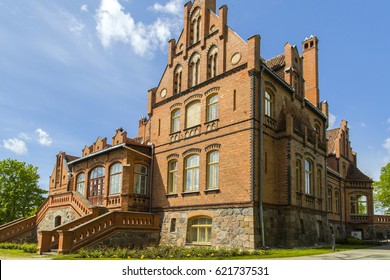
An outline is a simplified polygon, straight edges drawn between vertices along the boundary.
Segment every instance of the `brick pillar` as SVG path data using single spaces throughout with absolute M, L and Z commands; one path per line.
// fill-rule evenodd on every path
M 38 234 L 38 254 L 40 254 L 40 255 L 44 252 L 46 252 L 50 250 L 50 247 L 52 235 L 51 231 L 39 231 Z
M 71 252 L 73 246 L 74 232 L 70 231 L 62 230 L 58 230 L 59 237 L 58 252 L 60 254 L 65 254 Z

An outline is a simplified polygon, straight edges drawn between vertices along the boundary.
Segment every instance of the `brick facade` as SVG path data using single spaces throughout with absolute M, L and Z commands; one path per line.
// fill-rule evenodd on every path
M 158 85 L 148 92 L 147 116 L 138 121 L 138 134 L 136 139 L 128 138 L 125 131 L 118 128 L 111 142 L 99 137 L 94 144 L 83 149 L 81 158 L 59 153 L 50 181 L 50 198 L 37 213 L 40 229 L 53 230 L 56 216 L 79 225 L 77 217 L 88 217 L 94 207 L 125 213 L 150 212 L 160 215 L 160 244 L 185 245 L 205 245 L 254 249 L 262 246 L 283 247 L 311 246 L 315 244 L 329 244 L 332 233 L 338 238 L 361 233 L 362 238 L 370 239 L 390 235 L 390 219 L 385 216 L 374 216 L 372 180 L 358 170 L 356 156 L 350 144 L 347 122 L 343 121 L 340 128 L 328 131 L 328 103 L 321 102 L 318 79 L 318 39 L 313 36 L 302 41 L 302 55 L 296 46 L 286 43 L 281 54 L 268 60 L 262 59 L 260 51 L 260 36 L 256 35 L 244 40 L 227 26 L 227 6 L 222 6 L 217 13 L 215 0 L 196 0 L 185 5 L 183 31 L 178 39 L 169 41 L 167 66 Z M 124 239 L 134 240 L 134 236 L 122 231 L 107 237 L 103 244 L 125 244 Z M 155 232 L 145 233 L 145 238 L 157 243 Z M 116 163 L 121 167 L 117 174 L 111 169 Z M 94 171 L 98 168 L 101 176 L 96 178 Z M 119 192 L 111 193 L 115 185 Z

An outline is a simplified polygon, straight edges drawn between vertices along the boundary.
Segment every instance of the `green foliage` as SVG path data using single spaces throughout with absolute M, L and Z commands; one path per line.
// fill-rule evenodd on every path
M 235 249 L 218 249 L 204 246 L 190 247 L 167 246 L 148 247 L 144 249 L 122 248 L 99 247 L 97 248 L 83 248 L 78 251 L 77 256 L 80 258 L 102 258 L 107 259 L 107 258 L 130 259 L 214 259 L 229 258 L 239 256 L 260 256 L 269 254 L 269 252 L 261 250 L 250 251 Z
M 19 218 L 27 217 L 33 215 L 45 199 L 44 195 L 47 191 L 40 189 L 38 185 L 39 175 L 36 173 L 38 168 L 24 162 L 20 162 L 16 160 L 7 159 L 0 161 L 0 224 L 3 224 Z
M 386 213 L 390 213 L 390 164 L 389 162 L 386 166 L 381 169 L 381 174 L 380 179 L 379 181 L 374 183 L 374 197 L 379 207 L 383 209 Z
M 15 243 L 0 243 L 0 249 L 17 250 L 21 250 L 27 253 L 37 253 L 38 247 L 39 246 L 35 243 L 25 243 L 21 244 Z

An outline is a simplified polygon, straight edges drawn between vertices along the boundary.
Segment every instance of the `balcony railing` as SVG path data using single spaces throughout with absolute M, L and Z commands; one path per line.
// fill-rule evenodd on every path
M 201 132 L 201 126 L 199 125 L 197 126 L 185 129 L 184 132 L 185 138 L 188 138 L 196 136 L 200 134 Z

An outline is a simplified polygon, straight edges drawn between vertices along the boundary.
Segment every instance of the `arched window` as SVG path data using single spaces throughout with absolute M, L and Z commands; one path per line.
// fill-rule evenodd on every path
M 78 175 L 76 181 L 76 192 L 77 190 L 80 194 L 84 195 L 85 179 L 85 175 L 86 174 L 82 173 Z
M 207 158 L 208 162 L 207 175 L 207 189 L 218 189 L 219 187 L 219 151 L 213 151 L 209 153 Z
M 320 126 L 317 122 L 314 126 L 314 129 L 317 133 L 319 139 L 322 140 L 322 135 Z
M 198 191 L 199 189 L 199 169 L 200 159 L 199 155 L 194 155 L 187 157 L 185 160 L 185 185 L 184 190 L 185 192 Z
M 335 191 L 335 211 L 336 213 L 340 213 L 340 196 L 338 191 Z
M 273 116 L 273 95 L 271 94 L 267 91 L 265 91 L 264 100 L 264 114 L 267 116 L 272 118 Z
M 186 110 L 186 128 L 189 128 L 194 127 L 200 125 L 201 117 L 201 102 L 198 100 L 196 100 L 187 105 Z
M 196 218 L 189 221 L 189 234 L 190 234 L 189 238 L 191 243 L 196 243 L 205 244 L 210 243 L 211 239 L 212 219 L 208 217 L 198 217 L 200 218 Z
M 134 169 L 134 193 L 136 194 L 140 194 L 145 195 L 147 194 L 147 190 L 146 186 L 147 182 L 147 167 L 139 164 L 135 164 Z
M 296 162 L 296 187 L 297 191 L 301 191 L 302 189 L 302 165 L 301 160 L 297 159 Z
M 171 133 L 175 133 L 180 131 L 180 117 L 181 113 L 180 109 L 175 109 L 177 110 L 172 111 L 171 116 Z
M 212 121 L 218 119 L 218 94 L 214 94 L 207 99 L 207 121 Z
M 110 180 L 109 193 L 110 195 L 114 194 L 118 194 L 121 192 L 122 184 L 122 164 L 119 163 L 113 164 L 110 169 Z
M 217 70 L 218 54 L 218 48 L 215 46 L 211 48 L 208 55 L 208 70 L 207 75 L 208 73 L 208 79 L 214 78 L 217 74 Z
M 177 193 L 177 178 L 178 164 L 177 160 L 173 160 L 168 163 L 169 167 L 168 173 L 168 194 L 172 194 Z
M 200 41 L 201 35 L 201 17 L 200 10 L 198 7 L 192 14 L 191 19 L 190 38 L 190 43 L 193 44 L 198 43 L 196 42 Z
M 104 195 L 104 189 L 105 173 L 105 169 L 102 167 L 96 167 L 96 168 L 92 170 L 90 175 L 89 182 L 89 197 L 98 197 Z M 99 204 L 102 202 L 98 200 L 94 201 L 98 204 Z
M 56 216 L 55 218 L 55 222 L 54 227 L 57 227 L 61 225 L 61 216 Z
M 328 188 L 327 200 L 328 206 L 328 211 L 331 212 L 333 211 L 333 205 L 332 190 L 331 188 Z
M 199 84 L 200 80 L 200 56 L 199 54 L 195 54 L 190 61 L 189 66 L 189 77 L 190 87 L 193 87 Z
M 354 195 L 350 197 L 351 209 L 351 214 L 360 215 L 367 215 L 367 197 L 364 195 Z
M 312 194 L 313 192 L 313 166 L 312 162 L 308 159 L 306 159 L 305 162 L 305 193 L 308 194 Z
M 177 94 L 181 92 L 182 90 L 182 68 L 181 66 L 177 66 L 174 73 L 174 94 Z

